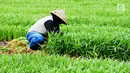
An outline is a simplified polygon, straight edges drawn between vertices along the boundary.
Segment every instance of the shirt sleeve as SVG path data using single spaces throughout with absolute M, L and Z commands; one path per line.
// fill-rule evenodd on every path
M 59 25 L 55 25 L 53 21 L 51 20 L 47 20 L 44 24 L 46 28 L 49 32 L 55 32 L 59 33 L 60 30 Z

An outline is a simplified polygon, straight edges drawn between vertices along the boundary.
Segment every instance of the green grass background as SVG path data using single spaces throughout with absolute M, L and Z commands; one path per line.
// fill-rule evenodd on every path
M 48 56 L 50 55 L 45 55 L 42 53 L 38 54 L 40 52 L 37 52 L 37 54 L 30 54 L 32 55 L 28 54 L 19 54 L 11 56 L 12 55 L 0 55 L 1 60 L 0 61 L 0 72 L 3 73 L 128 73 L 130 72 L 129 68 L 130 70 L 130 63 L 128 62 L 123 62 L 125 61 L 120 62 L 116 60 L 106 59 L 92 59 L 76 58 L 71 58 L 67 56 L 62 56 L 62 57 L 58 55 L 54 55 Z
M 78 28 L 78 30 L 82 30 L 82 27 L 85 27 L 88 29 L 92 29 L 86 27 L 91 26 L 93 25 L 96 29 L 96 26 L 101 28 L 102 29 L 110 28 L 108 27 L 103 27 L 100 26 L 109 26 L 116 27 L 118 26 L 122 28 L 126 29 L 130 27 L 130 20 L 129 22 L 130 14 L 129 16 L 130 9 L 129 5 L 130 1 L 124 0 L 102 0 L 93 0 L 89 1 L 83 0 L 73 0 L 69 1 L 65 0 L 56 0 L 58 1 L 51 0 L 45 1 L 47 0 L 30 0 L 23 0 L 25 1 L 19 0 L 1 0 L 0 3 L 0 24 L 2 28 L 0 28 L 0 33 L 3 33 L 1 34 L 0 35 L 0 40 L 10 40 L 14 38 L 17 38 L 21 36 L 25 36 L 27 31 L 31 25 L 32 25 L 39 19 L 45 16 L 50 15 L 50 11 L 57 9 L 63 9 L 66 11 L 68 26 L 69 26 L 73 29 L 76 29 L 75 26 L 81 26 L 81 28 Z M 117 11 L 117 4 L 120 3 L 124 3 L 125 5 L 125 11 L 123 12 Z M 65 29 L 68 28 L 64 26 L 61 28 Z M 84 33 L 87 33 L 89 31 L 84 31 Z M 71 32 L 74 30 L 71 30 L 67 32 Z M 19 31 L 14 31 L 14 30 L 18 30 Z M 115 33 L 109 32 L 113 34 Z M 120 32 L 122 31 L 117 31 Z M 115 29 L 114 31 L 116 31 Z
M 30 55 L 26 55 L 22 54 L 12 56 L 6 55 L 0 55 L 1 58 L 0 63 L 0 72 L 13 72 L 11 73 L 18 72 L 43 72 L 48 73 L 46 72 L 53 73 L 57 72 L 61 73 L 72 72 L 80 73 L 82 72 L 87 73 L 85 72 L 92 73 L 114 73 L 112 72 L 120 73 L 124 72 L 125 73 L 129 73 L 130 63 L 129 65 L 130 55 L 130 28 L 130 5 L 130 1 L 126 0 L 68 0 L 15 0 L 0 0 L 0 41 L 7 40 L 11 40 L 15 38 L 24 37 L 25 37 L 28 30 L 30 26 L 34 24 L 37 20 L 45 16 L 46 16 L 50 15 L 50 11 L 57 9 L 64 9 L 66 12 L 68 26 L 61 25 L 61 31 L 65 33 L 64 34 L 63 36 L 57 35 L 50 35 L 47 50 L 48 53 L 68 54 L 74 56 L 84 56 L 90 58 L 96 57 L 101 58 L 99 57 L 108 58 L 112 58 L 120 60 L 126 60 L 129 62 L 123 62 L 115 61 L 108 59 L 102 60 L 104 59 L 89 59 L 77 60 L 65 57 L 53 56 Z M 125 11 L 117 11 L 117 4 L 118 4 L 122 2 L 125 6 Z M 35 65 L 37 64 L 38 66 Z

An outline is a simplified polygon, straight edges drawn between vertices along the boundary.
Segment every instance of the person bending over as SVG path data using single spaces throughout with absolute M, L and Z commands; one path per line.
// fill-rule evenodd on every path
M 51 15 L 49 16 L 47 16 L 38 20 L 35 24 L 31 26 L 27 33 L 26 37 L 29 43 L 29 48 L 33 50 L 40 50 L 40 45 L 44 44 L 47 40 L 48 36 L 48 32 L 60 33 L 58 32 L 60 32 L 60 28 L 59 25 L 62 24 L 66 24 L 67 26 L 65 11 L 63 10 L 55 10 L 50 12 Z

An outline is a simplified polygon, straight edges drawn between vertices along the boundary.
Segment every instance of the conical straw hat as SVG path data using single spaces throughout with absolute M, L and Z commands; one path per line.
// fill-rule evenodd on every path
M 67 24 L 66 19 L 65 11 L 63 10 L 53 10 L 55 11 L 51 11 L 51 13 L 57 16 L 66 24 Z

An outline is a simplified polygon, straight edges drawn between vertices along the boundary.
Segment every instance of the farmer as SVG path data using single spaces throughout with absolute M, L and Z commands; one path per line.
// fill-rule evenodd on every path
M 51 15 L 40 19 L 33 25 L 32 25 L 27 34 L 26 37 L 29 43 L 29 48 L 33 50 L 39 50 L 40 49 L 40 45 L 44 44 L 47 40 L 48 36 L 48 34 L 46 33 L 50 32 L 59 33 L 60 32 L 60 28 L 59 25 L 62 24 L 68 24 L 66 22 L 66 18 L 65 11 L 63 10 L 55 10 L 50 12 Z

